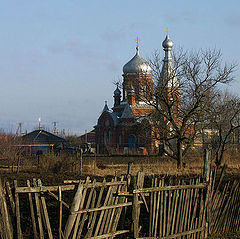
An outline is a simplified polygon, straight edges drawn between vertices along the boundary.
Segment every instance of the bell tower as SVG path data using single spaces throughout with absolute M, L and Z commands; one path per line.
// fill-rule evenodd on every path
M 140 56 L 139 49 L 139 42 L 140 40 L 137 36 L 136 43 L 136 53 L 134 57 L 128 62 L 124 65 L 123 70 L 123 101 L 127 101 L 129 103 L 128 101 L 129 97 L 128 98 L 129 92 L 133 90 L 136 105 L 142 102 L 143 104 L 146 91 L 153 88 L 152 71 L 152 69 L 148 62 Z

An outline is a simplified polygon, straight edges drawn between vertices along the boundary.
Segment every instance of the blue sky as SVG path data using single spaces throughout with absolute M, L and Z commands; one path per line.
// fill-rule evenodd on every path
M 123 65 L 135 55 L 135 37 L 140 36 L 140 54 L 147 59 L 155 49 L 160 49 L 168 26 L 170 37 L 174 42 L 174 46 L 180 46 L 187 50 L 206 48 L 214 48 L 221 49 L 225 62 L 239 62 L 240 50 L 239 44 L 240 34 L 240 0 L 203 0 L 199 1 L 181 0 L 164 1 L 160 0 L 137 1 L 133 0 L 94 0 L 90 1 L 74 0 L 12 0 L 6 1 L 0 0 L 0 11 L 0 106 L 0 128 L 16 132 L 18 122 L 23 122 L 23 129 L 32 130 L 38 123 L 38 118 L 41 117 L 42 125 L 50 129 L 54 128 L 52 122 L 56 121 L 59 129 L 64 129 L 70 133 L 82 134 L 86 130 L 92 130 L 107 99 L 109 107 L 112 106 L 114 86 L 113 82 L 121 78 Z M 239 94 L 240 84 L 240 71 L 236 71 L 236 80 L 230 88 L 235 92 Z

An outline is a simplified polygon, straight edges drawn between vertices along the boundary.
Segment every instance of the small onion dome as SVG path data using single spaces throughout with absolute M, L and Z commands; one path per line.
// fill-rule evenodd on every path
M 121 95 L 121 91 L 119 90 L 118 85 L 116 89 L 114 92 L 114 96 L 120 96 Z
M 102 112 L 109 111 L 109 109 L 107 105 L 107 101 L 105 101 L 105 105 Z
M 165 39 L 162 44 L 163 48 L 166 49 L 171 49 L 173 47 L 173 43 L 171 39 L 170 40 L 168 33 Z
M 150 75 L 152 73 L 152 69 L 146 60 L 142 58 L 139 54 L 139 51 L 137 46 L 137 51 L 135 55 L 129 62 L 124 65 L 123 69 L 123 73 L 126 74 L 143 74 Z

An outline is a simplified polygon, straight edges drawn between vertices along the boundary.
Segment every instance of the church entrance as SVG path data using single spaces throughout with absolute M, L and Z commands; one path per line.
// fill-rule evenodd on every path
M 136 136 L 134 135 L 130 135 L 128 138 L 128 146 L 130 150 L 136 149 Z

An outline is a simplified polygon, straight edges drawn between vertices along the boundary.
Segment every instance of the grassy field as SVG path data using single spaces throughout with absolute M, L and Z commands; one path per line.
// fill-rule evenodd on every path
M 39 159 L 36 157 L 27 157 L 10 164 L 8 160 L 0 160 L 0 177 L 6 180 L 18 179 L 21 183 L 27 179 L 40 178 L 47 184 L 58 184 L 67 179 L 79 179 L 80 177 L 85 178 L 85 176 L 89 176 L 99 178 L 106 177 L 119 176 L 128 172 L 128 166 L 130 163 L 130 174 L 135 175 L 140 171 L 144 171 L 146 175 L 152 176 L 155 175 L 182 176 L 186 177 L 201 174 L 203 169 L 203 158 L 201 153 L 195 153 L 185 159 L 185 167 L 181 169 L 177 168 L 176 161 L 165 157 L 155 156 L 104 156 L 84 155 L 82 160 L 75 155 L 64 155 L 58 156 L 51 154 L 42 155 Z M 240 155 L 236 154 L 230 154 L 226 153 L 223 163 L 227 165 L 227 173 L 228 177 L 240 177 Z M 212 164 L 214 167 L 214 162 Z

